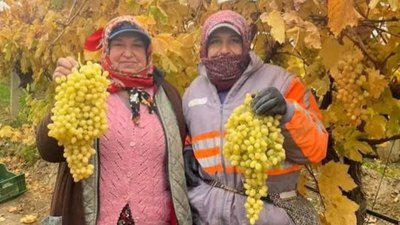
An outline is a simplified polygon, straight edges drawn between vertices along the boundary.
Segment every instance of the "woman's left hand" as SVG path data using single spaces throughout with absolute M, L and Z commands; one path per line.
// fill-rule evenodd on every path
M 274 115 L 278 114 L 282 115 L 286 113 L 286 101 L 278 89 L 274 87 L 270 87 L 268 88 L 263 90 L 255 96 L 253 100 L 252 101 L 251 105 L 255 113 L 259 115 Z

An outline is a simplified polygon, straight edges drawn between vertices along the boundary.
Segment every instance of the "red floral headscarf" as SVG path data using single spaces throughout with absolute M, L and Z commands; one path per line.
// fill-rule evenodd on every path
M 138 31 L 150 37 L 146 31 L 144 30 L 139 22 L 137 22 L 133 16 L 120 16 L 113 19 L 107 24 L 105 28 L 101 28 L 88 37 L 85 43 L 85 49 L 93 51 L 99 50 L 101 49 L 102 53 L 101 60 L 101 64 L 104 70 L 108 71 L 112 82 L 108 90 L 112 93 L 116 92 L 122 88 L 141 88 L 150 87 L 154 85 L 153 75 L 154 69 L 152 61 L 152 47 L 150 42 L 147 47 L 146 52 L 147 60 L 147 64 L 145 68 L 138 72 L 133 74 L 122 71 L 117 70 L 112 64 L 109 57 L 109 38 L 111 33 L 114 28 L 122 24 L 127 22 L 134 26 Z

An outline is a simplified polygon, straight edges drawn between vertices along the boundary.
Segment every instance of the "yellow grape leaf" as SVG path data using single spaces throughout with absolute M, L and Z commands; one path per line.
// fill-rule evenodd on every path
M 153 37 L 152 40 L 152 44 L 154 51 L 155 54 L 164 55 L 166 55 L 168 48 L 168 44 L 164 39 L 157 37 Z
M 392 111 L 394 107 L 395 107 L 397 103 L 397 99 L 393 98 L 392 94 L 389 88 L 386 88 L 381 95 L 378 101 L 377 101 L 372 104 L 370 104 L 370 106 L 374 113 L 379 114 L 392 114 Z M 390 119 L 391 118 L 395 115 L 390 115 Z
M 31 215 L 26 215 L 21 218 L 20 221 L 21 223 L 28 224 L 32 224 L 38 221 L 38 219 L 37 215 L 29 214 Z
M 178 69 L 170 59 L 169 57 L 165 56 L 161 56 L 160 59 L 159 63 L 161 64 L 161 68 L 163 68 L 167 73 L 170 72 L 177 72 L 178 70 Z
M 333 34 L 336 36 L 346 27 L 349 26 L 356 26 L 358 23 L 359 16 L 353 6 L 353 0 L 329 0 L 328 3 L 328 25 Z
M 182 49 L 183 45 L 172 36 L 172 34 L 166 33 L 162 33 L 153 38 L 154 48 L 156 53 L 164 55 L 169 51 L 179 56 L 180 56 L 184 55 Z
M 266 47 L 267 35 L 264 33 L 259 33 L 255 38 L 255 42 L 253 47 L 253 51 L 262 59 L 264 60 L 266 56 Z
M 368 3 L 368 7 L 371 9 L 374 9 L 376 6 L 381 0 L 371 0 L 369 4 Z
M 368 75 L 368 88 L 370 95 L 376 99 L 378 99 L 386 88 L 387 88 L 388 83 L 384 78 L 384 76 L 380 74 L 378 70 L 368 68 L 364 71 L 366 71 Z
M 330 195 L 334 195 L 338 196 L 342 195 L 342 190 L 349 191 L 353 189 L 357 186 L 354 181 L 351 177 L 347 172 L 350 166 L 344 164 L 333 162 L 335 161 L 331 161 L 326 164 L 320 167 L 321 173 L 317 179 L 320 188 L 321 194 L 328 196 Z
M 392 11 L 397 11 L 398 7 L 399 9 L 400 1 L 398 0 L 388 0 L 389 5 L 390 4 Z
M 304 23 L 306 35 L 304 39 L 304 41 L 307 47 L 310 47 L 316 49 L 320 49 L 321 47 L 321 41 L 320 34 L 318 28 L 312 23 L 307 21 Z
M 372 147 L 368 144 L 364 142 L 361 142 L 355 139 L 348 139 L 344 144 L 345 151 L 347 151 L 343 154 L 350 159 L 356 161 L 361 162 L 363 158 L 361 152 L 365 154 L 373 152 L 373 151 Z
M 375 138 L 381 138 L 385 137 L 386 130 L 386 126 L 387 120 L 386 118 L 380 115 L 375 115 L 367 121 L 364 130 L 365 128 L 365 131 L 370 137 Z
M 359 141 L 359 139 L 362 135 L 359 131 L 355 131 L 350 127 L 349 126 L 347 132 L 343 135 L 345 135 L 346 139 L 343 145 L 345 151 L 344 154 L 347 157 L 355 161 L 361 162 L 362 161 L 362 157 L 361 152 L 365 154 L 367 154 L 373 152 L 373 151 L 372 147 L 368 144 L 364 142 Z
M 95 25 L 96 28 L 105 27 L 105 25 L 106 25 L 108 21 L 107 18 L 103 17 L 101 17 L 99 18 L 94 21 Z
M 322 45 L 322 47 L 320 51 L 320 55 L 322 59 L 322 63 L 327 70 L 331 69 L 331 68 L 337 64 L 337 63 L 341 58 L 344 51 L 344 47 L 338 43 L 338 41 L 334 38 L 330 36 L 328 36 L 324 41 Z
M 179 0 L 185 2 L 190 6 L 188 7 L 191 7 L 193 9 L 197 9 L 200 5 L 202 2 L 201 0 Z
M 316 91 L 317 96 L 324 96 L 329 89 L 330 81 L 328 76 L 324 76 L 323 78 L 316 79 L 310 84 Z
M 14 133 L 14 129 L 10 126 L 6 125 L 7 126 L 0 127 L 0 137 L 5 138 L 10 138 L 12 137 Z
M 183 47 L 187 48 L 191 48 L 191 46 L 193 46 L 195 42 L 195 34 L 194 32 L 192 33 L 188 33 L 180 34 L 177 36 L 177 40 L 183 45 Z
M 354 202 L 350 200 L 346 197 L 342 195 L 338 196 L 332 196 L 332 198 L 328 200 L 330 201 L 325 201 L 325 219 L 328 225 L 352 225 L 357 224 L 357 219 L 355 213 L 358 210 L 359 206 Z
M 260 17 L 260 18 L 263 23 L 267 22 L 266 23 L 271 26 L 271 32 L 273 38 L 280 43 L 284 43 L 285 41 L 285 24 L 283 18 L 279 12 L 275 10 L 271 11 L 273 12 L 267 13 L 263 13 Z
M 154 18 L 153 16 L 139 15 L 140 16 L 135 16 L 135 19 L 142 25 L 145 30 L 150 30 L 150 28 L 157 24 L 157 23 Z
M 400 121 L 400 105 L 396 105 L 398 106 L 393 107 L 393 109 L 389 116 L 390 119 L 389 120 L 387 123 L 387 127 L 388 131 L 387 132 L 389 136 L 394 135 L 400 133 L 400 125 L 399 127 Z

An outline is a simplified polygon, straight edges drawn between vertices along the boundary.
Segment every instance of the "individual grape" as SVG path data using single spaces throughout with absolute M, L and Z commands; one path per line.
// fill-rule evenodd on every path
M 224 156 L 229 159 L 231 164 L 238 167 L 239 171 L 244 175 L 244 191 L 247 196 L 245 204 L 246 214 L 250 224 L 254 224 L 258 219 L 263 206 L 263 202 L 261 198 L 267 196 L 267 188 L 266 184 L 267 176 L 267 171 L 271 168 L 279 166 L 280 162 L 285 159 L 285 152 L 283 148 L 284 137 L 281 133 L 280 124 L 280 116 L 260 116 L 255 114 L 250 106 L 252 98 L 251 94 L 247 94 L 243 104 L 237 107 L 230 116 L 225 124 L 226 136 L 226 140 L 223 150 Z
M 103 72 L 100 64 L 89 62 L 85 65 L 81 65 L 79 69 L 73 69 L 69 75 L 56 78 L 57 88 L 56 86 L 55 104 L 52 110 L 52 123 L 48 125 L 49 131 L 49 136 L 57 139 L 59 145 L 65 146 L 63 155 L 66 159 L 69 168 L 75 182 L 77 182 L 90 176 L 93 172 L 94 166 L 90 164 L 90 158 L 96 153 L 92 147 L 93 141 L 104 133 L 107 129 L 107 120 L 106 115 L 107 107 L 106 100 L 108 95 L 107 88 L 109 83 L 107 70 Z

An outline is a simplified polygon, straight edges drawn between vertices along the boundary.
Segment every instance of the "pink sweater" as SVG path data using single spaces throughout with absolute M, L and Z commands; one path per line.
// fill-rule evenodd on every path
M 98 225 L 115 225 L 124 206 L 128 203 L 131 209 L 135 224 L 138 225 L 164 225 L 170 223 L 170 192 L 167 183 L 166 164 L 166 144 L 162 126 L 156 114 L 149 114 L 147 106 L 141 105 L 140 110 L 141 117 L 139 126 L 136 126 L 131 120 L 131 113 L 129 108 L 117 94 L 111 94 L 108 100 L 108 118 L 109 128 L 105 135 L 100 139 L 100 172 L 99 193 L 100 199 L 99 210 Z M 151 95 L 151 90 L 147 90 Z

